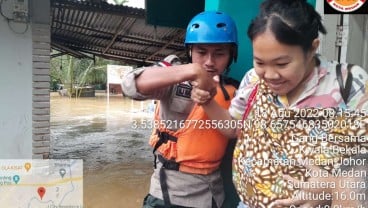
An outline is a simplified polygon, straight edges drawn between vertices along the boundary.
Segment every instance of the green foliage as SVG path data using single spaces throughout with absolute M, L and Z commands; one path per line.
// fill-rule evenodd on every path
M 73 93 L 75 88 L 83 87 L 88 86 L 92 86 L 100 89 L 105 87 L 102 86 L 106 86 L 107 80 L 107 64 L 121 64 L 116 61 L 107 60 L 96 56 L 95 60 L 87 59 L 78 59 L 68 55 L 63 55 L 51 59 L 51 65 L 50 73 L 51 81 L 50 85 L 52 86 L 53 90 L 57 90 L 57 84 L 63 84 L 65 88 L 67 88 L 70 93 Z

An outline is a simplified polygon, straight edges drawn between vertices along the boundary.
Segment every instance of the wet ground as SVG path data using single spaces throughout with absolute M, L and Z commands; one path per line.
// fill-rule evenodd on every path
M 143 197 L 147 194 L 152 167 L 152 156 L 151 149 L 148 145 L 148 138 L 152 129 L 134 128 L 135 124 L 139 123 L 143 120 L 149 120 L 152 118 L 151 105 L 151 101 L 139 102 L 124 98 L 121 96 L 110 96 L 107 98 L 105 94 L 96 94 L 96 97 L 90 98 L 74 98 L 62 97 L 56 94 L 51 94 L 51 122 L 52 158 L 68 158 L 83 159 L 84 163 L 84 205 L 88 208 L 117 207 L 132 208 L 141 207 Z

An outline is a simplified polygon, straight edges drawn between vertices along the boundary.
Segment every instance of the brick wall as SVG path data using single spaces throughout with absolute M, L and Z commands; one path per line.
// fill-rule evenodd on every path
M 50 24 L 32 24 L 32 39 L 33 49 L 32 54 L 33 71 L 32 75 L 33 85 L 32 125 L 33 132 L 32 135 L 32 158 L 37 159 L 48 159 L 51 153 L 50 132 L 50 96 L 49 92 L 50 86 Z

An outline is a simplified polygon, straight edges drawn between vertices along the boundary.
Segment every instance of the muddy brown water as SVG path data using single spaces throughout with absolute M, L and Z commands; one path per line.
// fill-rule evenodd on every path
M 83 159 L 84 167 L 84 208 L 103 208 L 107 207 L 128 208 L 132 208 L 141 207 L 143 198 L 147 193 L 149 186 L 150 177 L 152 173 L 152 156 L 151 149 L 147 142 L 152 129 L 134 128 L 134 124 L 152 118 L 152 101 L 147 101 L 141 102 L 132 100 L 125 98 L 120 95 L 107 97 L 105 94 L 101 93 L 92 98 L 74 98 L 62 97 L 55 93 L 51 93 L 51 135 L 52 151 L 51 158 L 56 159 L 67 159 L 72 158 L 79 159 Z

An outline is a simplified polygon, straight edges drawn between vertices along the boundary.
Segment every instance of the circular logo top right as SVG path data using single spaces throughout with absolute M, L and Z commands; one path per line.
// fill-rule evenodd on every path
M 329 5 L 336 10 L 342 12 L 347 12 L 345 13 L 352 12 L 358 9 L 364 4 L 366 0 L 326 0 Z

